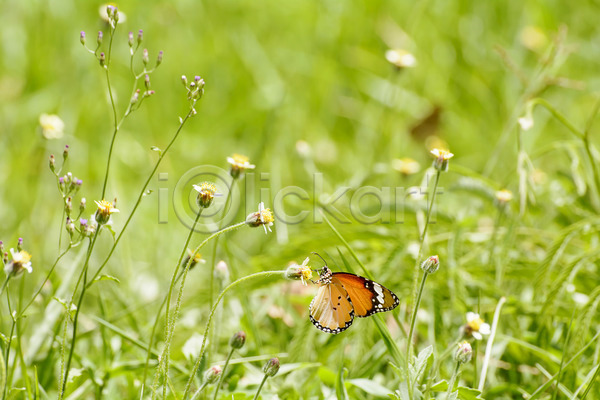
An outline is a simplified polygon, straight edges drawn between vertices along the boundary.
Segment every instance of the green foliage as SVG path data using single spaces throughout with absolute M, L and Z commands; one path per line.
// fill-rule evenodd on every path
M 253 399 L 264 377 L 262 366 L 274 356 L 282 363 L 278 372 L 264 381 L 262 399 L 447 399 L 453 399 L 570 398 L 599 399 L 600 181 L 598 69 L 600 29 L 596 1 L 568 2 L 370 1 L 256 2 L 175 0 L 167 2 L 128 0 L 119 3 L 119 22 L 102 20 L 96 2 L 7 1 L 0 16 L 0 237 L 5 268 L 0 293 L 0 399 L 143 398 L 213 398 L 216 385 L 205 382 L 205 370 L 224 364 L 233 332 L 246 331 L 247 343 L 230 358 L 218 399 Z M 316 271 L 323 264 L 312 252 L 321 254 L 332 270 L 356 273 L 382 283 L 402 300 L 394 311 L 355 320 L 351 328 L 336 336 L 317 331 L 310 322 L 307 309 L 317 287 L 282 278 L 289 263 L 311 258 L 309 266 Z M 473 346 L 475 359 L 455 369 L 455 345 L 465 337 L 466 312 L 474 312 L 491 325 L 500 298 L 506 298 L 491 334 Z M 404 354 L 415 303 L 415 264 L 437 253 L 441 269 L 427 278 L 416 318 L 411 355 Z M 215 181 L 218 193 L 191 234 L 197 194 L 191 186 L 205 180 Z M 446 146 L 454 155 L 440 179 L 429 225 L 428 203 L 436 176 L 429 149 Z M 227 157 L 244 153 L 254 165 L 232 183 Z M 417 60 L 413 67 L 397 68 L 384 57 L 389 49 L 404 49 Z M 97 200 L 117 201 L 109 224 L 94 228 Z M 31 253 L 32 273 L 16 270 L 11 248 L 17 249 Z M 273 233 L 266 234 L 256 212 L 259 201 L 274 212 Z M 64 123 L 50 122 L 43 114 L 57 114 Z M 226 229 L 206 247 L 210 232 Z M 503 201 L 501 189 L 509 189 L 515 198 Z M 199 249 L 203 263 L 186 250 Z

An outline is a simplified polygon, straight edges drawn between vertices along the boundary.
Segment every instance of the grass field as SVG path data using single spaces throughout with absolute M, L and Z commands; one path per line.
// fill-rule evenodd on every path
M 100 2 L 5 0 L 0 15 L 0 226 L 4 270 L 0 300 L 0 399 L 428 399 L 600 399 L 600 260 L 600 165 L 598 111 L 600 107 L 600 2 L 365 1 L 123 1 L 109 11 Z M 309 316 L 309 304 L 320 288 L 316 281 L 325 262 L 333 272 L 350 272 L 374 280 L 397 294 L 399 305 L 391 311 L 355 320 L 347 330 L 335 335 L 317 330 Z M 390 301 L 374 286 L 360 295 Z M 344 326 L 342 311 L 333 319 Z

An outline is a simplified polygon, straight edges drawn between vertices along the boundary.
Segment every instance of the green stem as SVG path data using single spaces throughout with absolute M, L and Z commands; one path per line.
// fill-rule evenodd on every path
M 87 281 L 87 273 L 89 266 L 89 261 L 98 236 L 102 226 L 98 226 L 94 235 L 89 245 L 81 275 L 80 276 L 80 281 L 83 275 L 83 287 L 77 303 L 74 320 L 73 321 L 73 329 L 70 349 L 65 368 L 64 377 L 61 389 L 61 396 L 64 395 L 66 389 L 66 385 L 68 381 L 69 372 L 72 359 L 74 352 L 77 336 L 78 318 L 80 313 L 82 302 L 88 286 L 86 285 Z M 72 302 L 70 300 L 67 313 L 70 313 L 70 309 Z M 74 293 L 77 289 L 79 282 L 78 280 Z
M 41 292 L 43 288 L 50 278 L 55 268 L 60 260 L 72 247 L 70 244 L 69 247 L 62 253 L 58 256 L 47 275 L 45 279 L 40 286 L 32 298 L 28 303 L 21 311 L 19 314 L 18 318 L 21 318 L 25 312 L 33 303 L 37 297 Z
M 200 395 L 205 388 L 208 384 L 207 382 L 204 382 L 197 391 L 196 391 L 191 400 L 198 400 L 200 397 Z
M 170 142 L 160 155 L 154 167 L 142 188 L 134 206 L 129 216 L 114 243 L 106 258 L 98 270 L 93 277 L 90 282 L 93 282 L 97 278 L 110 259 L 128 226 L 131 221 L 145 194 L 147 188 L 154 175 L 158 169 L 162 161 L 177 138 L 188 119 L 193 116 L 195 111 L 192 103 L 192 106 L 186 116 L 182 120 L 178 128 Z
M 227 286 L 220 294 L 217 298 L 211 310 L 204 333 L 201 349 L 187 383 L 185 389 L 183 396 L 183 400 L 186 400 L 190 390 L 193 381 L 198 369 L 205 350 L 206 342 L 214 315 L 219 304 L 222 299 L 227 292 L 236 286 L 240 284 L 256 278 L 261 278 L 275 276 L 284 276 L 286 271 L 263 271 L 238 279 Z
M 33 398 L 30 380 L 28 375 L 27 368 L 24 358 L 23 354 L 23 350 L 21 342 L 21 324 L 18 315 L 22 314 L 20 310 L 21 310 L 23 298 L 25 279 L 21 280 L 19 297 L 17 317 L 16 318 L 17 351 L 19 362 L 21 366 L 21 372 L 22 378 L 25 382 L 26 389 L 29 400 Z
M 217 255 L 218 237 L 214 242 L 212 251 L 210 276 L 209 295 L 209 300 L 212 305 L 214 291 L 214 275 L 215 267 L 217 262 L 216 259 Z M 221 217 L 219 221 L 219 230 L 222 229 L 222 224 L 225 217 L 227 213 L 227 208 L 230 202 L 233 190 L 233 186 L 237 180 L 234 179 L 231 184 L 231 188 L 228 193 Z
M 413 312 L 411 316 L 410 328 L 409 328 L 406 357 L 406 370 L 409 395 L 412 400 L 412 383 L 410 379 L 409 368 L 410 363 L 412 346 L 414 329 L 416 324 L 416 318 L 418 310 L 420 305 L 422 294 L 424 290 L 425 284 L 428 274 L 426 271 L 424 271 L 420 287 L 418 291 L 417 298 Z
M 422 256 L 423 250 L 424 247 L 432 210 L 436 195 L 440 177 L 441 173 L 441 170 L 437 170 L 436 176 L 430 202 L 429 202 L 427 210 L 426 221 L 423 231 L 420 238 L 420 244 L 419 251 L 417 256 L 413 274 L 413 281 L 412 290 L 413 296 L 412 300 L 414 301 L 416 297 L 417 291 L 418 277 L 418 273 L 420 265 L 420 260 Z
M 231 358 L 235 350 L 236 349 L 232 348 L 229 353 L 226 360 L 223 368 L 221 374 L 220 378 L 216 387 L 213 399 L 217 400 L 218 393 L 219 391 L 225 376 L 226 370 L 230 361 Z
M 111 59 L 112 45 L 115 29 L 116 31 L 116 24 L 115 27 L 109 29 L 110 34 L 110 38 L 108 50 L 108 55 L 105 68 L 105 73 L 111 106 L 113 114 L 114 129 L 109 150 L 105 175 L 103 185 L 101 199 L 104 199 L 106 190 L 107 182 L 109 174 L 110 167 L 113 150 L 114 145 L 118 130 L 118 125 L 116 105 L 115 102 L 110 81 L 109 68 Z
M 456 340 L 448 347 L 446 349 L 437 359 L 434 363 L 433 368 L 428 379 L 426 389 L 423 398 L 425 399 L 429 399 L 429 393 L 431 389 L 433 383 L 437 376 L 440 367 L 443 360 L 455 350 L 459 340 Z
M 498 326 L 501 308 L 506 300 L 506 297 L 501 297 L 496 307 L 493 319 L 490 335 L 487 341 L 484 359 L 481 370 L 481 373 L 478 388 L 479 392 L 483 392 L 488 367 L 491 356 L 492 348 L 495 338 Z
M 460 362 L 457 362 L 452 376 L 450 381 L 448 385 L 448 389 L 446 395 L 446 399 L 449 399 L 450 396 L 459 373 L 460 366 Z
M 0 294 L 1 296 L 7 286 L 8 283 L 13 274 L 12 272 L 8 274 L 2 285 L 0 289 Z
M 161 362 L 164 362 L 165 373 L 168 377 L 169 365 L 168 361 L 170 352 L 170 345 L 173 335 L 175 327 L 175 322 L 179 310 L 180 298 L 183 292 L 183 287 L 184 281 L 182 281 L 182 286 L 173 318 L 173 322 L 171 324 L 169 317 L 170 305 L 172 294 L 177 278 L 177 274 L 187 250 L 190 241 L 195 231 L 196 226 L 202 214 L 204 208 L 200 207 L 186 240 L 174 269 L 167 297 L 165 317 L 166 321 L 165 328 L 165 335 L 166 341 Z M 195 253 L 186 264 L 186 268 L 184 271 L 184 280 L 188 269 L 192 262 L 195 256 Z M 166 393 L 163 393 L 163 397 L 166 397 Z M 166 391 L 166 384 L 163 389 Z
M 265 374 L 261 382 L 255 395 L 253 400 L 258 400 L 259 395 L 269 375 Z
M 16 324 L 16 320 L 12 314 L 9 292 L 7 290 L 7 302 L 9 313 L 11 316 L 12 322 L 10 334 L 8 340 L 6 347 L 5 362 L 5 370 L 7 373 L 6 377 L 5 382 L 4 390 L 2 399 L 5 399 L 8 386 L 9 386 L 9 381 L 12 376 L 9 372 L 9 366 L 8 366 L 12 341 L 13 336 Z

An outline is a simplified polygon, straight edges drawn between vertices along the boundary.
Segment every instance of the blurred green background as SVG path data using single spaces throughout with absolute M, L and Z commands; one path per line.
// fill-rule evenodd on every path
M 553 315 L 540 316 L 533 278 L 565 228 L 597 214 L 597 189 L 589 179 L 591 168 L 574 136 L 544 110 L 534 111 L 535 127 L 522 133 L 521 150 L 529 154 L 527 208 L 519 215 L 517 118 L 524 115 L 528 98 L 542 96 L 581 130 L 592 113 L 600 86 L 600 2 L 361 1 L 170 1 L 124 1 L 117 4 L 127 19 L 117 27 L 110 73 L 120 114 L 126 109 L 131 85 L 127 32 L 142 29 L 152 64 L 159 50 L 164 50 L 164 61 L 151 78 L 155 94 L 125 121 L 116 142 L 107 198 L 119 198 L 114 228 L 119 231 L 158 155 L 149 147 L 165 148 L 187 107 L 181 75 L 201 75 L 206 82 L 205 96 L 158 171 L 169 175 L 167 180 L 152 179 L 151 189 L 106 271 L 122 282 L 103 283 L 90 294 L 85 313 L 102 316 L 146 340 L 188 230 L 174 213 L 172 194 L 180 177 L 196 166 L 213 165 L 227 170 L 226 156 L 245 153 L 257 167 L 254 176 L 240 186 L 251 191 L 232 220 L 237 222 L 256 207 L 262 189 L 270 189 L 261 200 L 270 208 L 279 188 L 295 185 L 307 190 L 310 199 L 286 198 L 286 212 L 311 211 L 310 218 L 295 226 L 276 222 L 273 235 L 245 228 L 221 239 L 216 260 L 227 260 L 231 280 L 255 271 L 284 268 L 290 261 L 299 262 L 316 250 L 337 270 L 344 269 L 338 249 L 351 259 L 339 240 L 324 223 L 314 224 L 314 173 L 322 173 L 325 195 L 341 187 L 404 187 L 421 185 L 430 162 L 429 146 L 443 142 L 455 155 L 448 174 L 443 174 L 429 250 L 440 254 L 443 265 L 425 298 L 420 343 L 436 344 L 436 353 L 454 340 L 467 310 L 479 310 L 489 321 L 500 295 L 510 298 L 504 335 L 532 341 L 545 350 L 551 344 L 560 360 L 560 339 L 571 314 L 573 298 L 562 299 Z M 0 18 L 0 237 L 9 248 L 22 236 L 36 271 L 25 282 L 30 293 L 39 285 L 56 256 L 62 205 L 47 165 L 49 153 L 59 157 L 66 143 L 71 150 L 66 170 L 85 181 L 79 195 L 87 198 L 89 214 L 100 195 L 113 124 L 103 71 L 78 40 L 82 29 L 93 48 L 98 30 L 108 31 L 96 1 L 1 1 Z M 312 328 L 306 310 L 314 291 L 287 284 L 257 284 L 227 300 L 210 360 L 223 359 L 229 334 L 242 328 L 250 334 L 245 356 L 287 353 L 282 363 L 319 362 L 323 366 L 298 370 L 272 386 L 284 399 L 326 396 L 341 365 L 349 368 L 349 378 L 367 377 L 396 390 L 382 343 L 371 320 L 359 320 L 348 332 L 333 338 Z M 418 216 L 422 217 L 424 200 L 406 201 L 402 224 L 362 224 L 351 218 L 347 195 L 335 205 L 354 222 L 337 226 L 376 278 L 403 298 L 397 320 L 406 322 L 406 304 L 411 295 Z M 174 340 L 178 350 L 194 332 L 203 331 L 207 313 L 210 252 L 202 252 L 209 263 L 194 270 L 188 281 L 182 318 Z M 499 390 L 487 398 L 510 398 L 520 386 L 530 393 L 543 381 L 539 375 L 518 372 L 517 365 L 535 363 L 502 339 L 503 360 L 513 366 L 490 377 Z M 494 190 L 510 188 L 516 197 L 501 238 L 506 281 L 498 288 L 488 255 L 491 233 L 498 215 L 493 199 Z M 124 341 L 111 357 L 81 343 L 81 356 L 106 370 L 116 361 L 143 359 L 145 354 Z M 574 285 L 570 293 L 590 294 L 598 284 L 597 266 L 592 264 L 560 283 L 556 297 L 563 296 L 567 284 Z M 76 265 L 74 256 L 60 265 L 27 329 L 44 318 L 43 307 Z M 66 124 L 64 137 L 49 141 L 40 134 L 39 117 L 42 113 L 58 114 Z M 417 59 L 416 67 L 397 69 L 384 58 L 387 49 L 404 48 Z M 394 169 L 395 159 L 410 157 L 420 163 L 419 173 L 407 176 Z M 130 396 L 135 397 L 136 373 L 121 373 L 107 398 L 131 384 Z M 168 223 L 159 224 L 159 189 L 168 190 Z M 573 257 L 598 242 L 594 229 L 579 239 Z M 112 239 L 105 234 L 91 264 L 95 268 L 109 249 Z M 93 320 L 86 318 L 89 344 L 99 344 Z M 361 203 L 368 215 L 378 208 L 378 202 L 370 198 Z M 402 335 L 393 318 L 386 315 L 394 336 L 401 342 Z M 43 376 L 50 392 L 55 381 L 51 371 Z M 351 388 L 353 398 L 371 398 L 365 392 Z M 559 55 L 552 51 L 562 30 Z M 545 288 L 559 272 L 554 269 L 544 283 Z M 244 379 L 243 365 L 234 370 Z M 175 359 L 184 358 L 180 351 L 172 352 Z

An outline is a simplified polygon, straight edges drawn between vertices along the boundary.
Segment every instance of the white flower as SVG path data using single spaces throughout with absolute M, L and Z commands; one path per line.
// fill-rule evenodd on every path
M 270 209 L 264 208 L 264 204 L 262 201 L 258 206 L 258 211 L 252 213 L 247 216 L 246 220 L 246 224 L 252 227 L 257 227 L 262 225 L 265 229 L 265 233 L 272 232 L 271 228 L 274 222 L 274 218 L 272 213 Z
M 387 61 L 395 65 L 396 67 L 401 68 L 412 67 L 416 66 L 416 58 L 412 54 L 405 50 L 401 49 L 394 49 L 392 50 L 387 50 L 385 54 Z
M 29 274 L 32 273 L 31 255 L 27 252 L 23 250 L 19 251 L 16 251 L 11 247 L 10 252 L 12 256 L 12 260 L 6 264 L 4 270 L 7 275 L 14 274 L 14 276 L 18 276 L 23 270 L 27 270 Z
M 47 139 L 58 139 L 62 137 L 64 133 L 64 123 L 60 117 L 56 115 L 52 114 L 42 114 L 39 118 L 39 123 L 42 130 L 42 135 Z
M 465 330 L 468 335 L 470 335 L 477 340 L 482 340 L 483 336 L 481 335 L 489 335 L 491 331 L 490 325 L 484 322 L 477 313 L 469 312 L 466 315 L 467 323 L 465 327 Z

